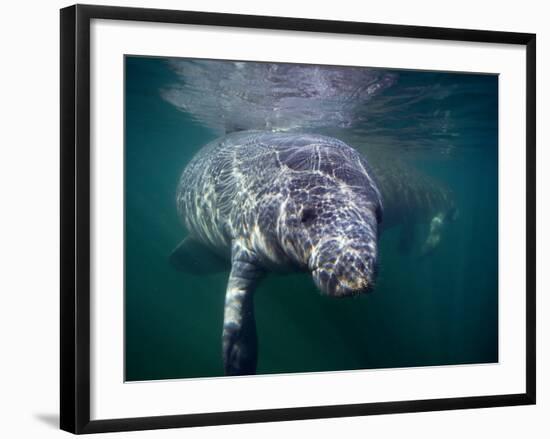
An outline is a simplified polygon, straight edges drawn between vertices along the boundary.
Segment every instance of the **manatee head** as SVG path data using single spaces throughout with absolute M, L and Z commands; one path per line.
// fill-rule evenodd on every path
M 333 208 L 329 207 L 305 208 L 303 215 L 307 218 L 311 215 L 317 216 L 317 220 L 312 220 L 310 224 L 306 221 L 305 226 L 310 237 L 311 246 L 308 261 L 308 268 L 311 272 L 315 284 L 322 292 L 331 296 L 341 297 L 359 294 L 372 290 L 377 273 L 378 259 L 378 224 L 379 214 L 376 206 L 368 202 L 355 204 L 350 199 L 346 202 L 338 203 Z
M 320 172 L 308 172 L 294 176 L 289 184 L 290 193 L 285 206 L 285 212 L 279 220 L 280 241 L 283 249 L 290 258 L 312 273 L 314 282 L 321 292 L 331 296 L 342 297 L 360 294 L 372 290 L 377 273 L 379 224 L 382 216 L 382 204 L 379 190 L 365 167 L 355 156 L 350 157 L 338 157 L 328 163 L 332 168 L 319 166 Z

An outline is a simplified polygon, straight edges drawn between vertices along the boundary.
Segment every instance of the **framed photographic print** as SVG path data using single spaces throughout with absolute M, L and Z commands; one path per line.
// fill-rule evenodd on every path
M 533 34 L 146 9 L 77 5 L 61 10 L 61 429 L 85 433 L 531 404 L 535 404 L 535 38 Z

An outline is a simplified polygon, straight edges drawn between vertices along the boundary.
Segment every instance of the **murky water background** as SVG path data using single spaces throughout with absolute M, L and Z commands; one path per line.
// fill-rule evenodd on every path
M 460 213 L 456 221 L 448 225 L 438 248 L 428 256 L 420 256 L 422 225 L 409 252 L 400 249 L 400 227 L 383 231 L 380 244 L 380 273 L 375 291 L 369 295 L 345 300 L 320 296 L 308 274 L 267 277 L 256 292 L 255 300 L 259 347 L 258 374 L 498 362 L 498 77 L 485 75 L 355 69 L 311 79 L 306 72 L 279 66 L 266 74 L 266 65 L 228 67 L 228 71 L 207 64 L 190 67 L 185 62 L 152 58 L 126 57 L 125 200 L 125 294 L 126 380 L 146 380 L 222 376 L 221 337 L 225 288 L 228 272 L 199 277 L 174 271 L 168 262 L 169 253 L 186 235 L 176 215 L 175 190 L 182 169 L 202 146 L 227 130 L 247 128 L 298 129 L 329 134 L 342 139 L 365 154 L 390 163 L 395 160 L 436 179 L 453 190 Z M 220 87 L 208 94 L 196 92 L 216 80 Z M 281 85 L 271 97 L 264 95 L 270 81 Z M 287 85 L 290 77 L 302 85 L 298 93 Z

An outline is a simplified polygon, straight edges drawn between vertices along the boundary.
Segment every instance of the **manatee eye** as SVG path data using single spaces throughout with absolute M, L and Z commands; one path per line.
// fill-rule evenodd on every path
M 311 222 L 315 219 L 315 213 L 314 209 L 310 208 L 307 208 L 302 211 L 301 220 L 301 221 L 303 224 L 307 224 Z

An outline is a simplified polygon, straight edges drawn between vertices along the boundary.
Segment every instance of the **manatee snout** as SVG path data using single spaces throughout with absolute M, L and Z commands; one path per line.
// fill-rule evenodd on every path
M 310 268 L 314 282 L 321 292 L 330 296 L 339 297 L 353 296 L 369 292 L 373 289 L 377 273 L 377 242 L 369 239 L 358 243 L 352 243 L 346 242 L 345 238 L 335 238 L 326 241 L 313 251 L 310 263 Z

